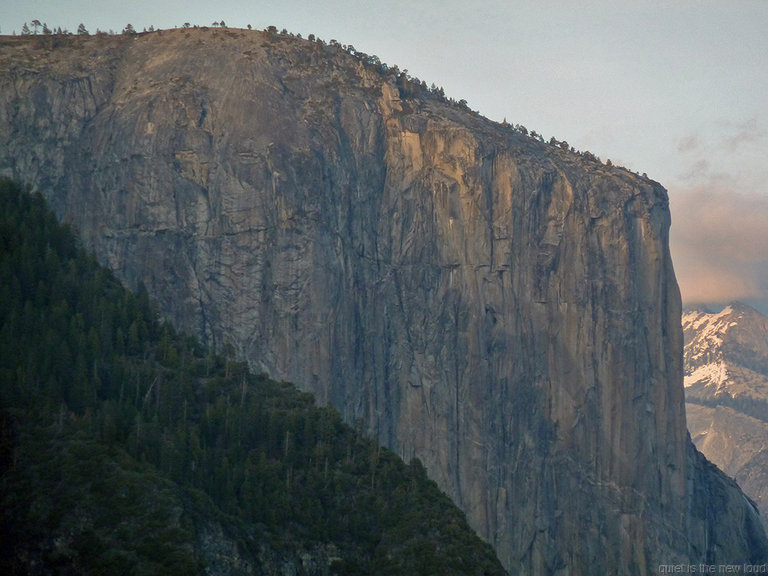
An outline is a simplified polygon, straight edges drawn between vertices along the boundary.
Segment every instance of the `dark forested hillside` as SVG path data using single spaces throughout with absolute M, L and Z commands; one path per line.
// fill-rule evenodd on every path
M 203 349 L 195 339 L 181 335 L 157 318 L 144 289 L 133 295 L 81 248 L 72 232 L 58 223 L 40 196 L 29 195 L 9 180 L 0 182 L 0 523 L 0 569 L 3 574 L 277 574 L 288 564 L 301 574 L 503 574 L 493 552 L 468 529 L 464 516 L 428 478 L 418 460 L 408 465 L 345 425 L 333 409 L 315 407 L 312 396 L 249 372 L 245 365 L 215 351 Z

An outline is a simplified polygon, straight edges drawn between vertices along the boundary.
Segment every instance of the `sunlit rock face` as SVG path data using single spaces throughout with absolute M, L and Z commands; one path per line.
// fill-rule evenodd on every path
M 0 170 L 41 189 L 61 215 L 77 227 L 98 256 L 133 287 L 143 281 L 167 318 L 220 348 L 230 345 L 256 369 L 296 383 L 406 458 L 419 457 L 440 486 L 453 497 L 513 574 L 653 574 L 660 564 L 741 563 L 764 558 L 767 544 L 754 510 L 735 485 L 703 460 L 688 440 L 684 414 L 680 299 L 668 251 L 669 211 L 665 189 L 653 182 L 489 121 L 343 49 L 284 36 L 225 30 L 181 30 L 133 37 L 74 39 L 61 43 L 8 42 L 1 48 Z

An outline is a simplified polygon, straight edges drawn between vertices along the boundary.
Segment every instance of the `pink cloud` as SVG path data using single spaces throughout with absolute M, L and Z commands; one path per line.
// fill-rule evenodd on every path
M 684 303 L 688 304 L 707 303 L 721 303 L 736 300 L 760 301 L 768 299 L 768 196 L 760 194 L 740 194 L 733 191 L 733 183 L 723 177 L 711 179 L 709 183 L 700 186 L 669 190 L 672 214 L 671 245 L 673 260 Z

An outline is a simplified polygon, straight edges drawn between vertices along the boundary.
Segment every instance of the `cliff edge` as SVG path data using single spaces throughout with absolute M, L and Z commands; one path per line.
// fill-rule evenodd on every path
M 74 224 L 98 257 L 133 287 L 142 281 L 169 319 L 220 348 L 230 345 L 258 371 L 297 383 L 407 459 L 420 457 L 431 475 L 466 512 L 471 525 L 494 546 L 505 568 L 516 574 L 653 574 L 663 565 L 759 563 L 768 559 L 768 545 L 755 509 L 734 484 L 696 452 L 686 433 L 683 391 L 681 305 L 668 248 L 669 211 L 666 191 L 657 183 L 489 121 L 352 49 L 263 32 L 191 29 L 121 37 L 4 38 L 0 45 L 0 172 L 39 188 L 62 217 Z

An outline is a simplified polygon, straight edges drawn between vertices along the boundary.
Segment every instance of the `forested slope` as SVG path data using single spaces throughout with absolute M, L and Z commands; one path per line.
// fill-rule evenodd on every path
M 15 182 L 0 181 L 0 486 L 0 570 L 5 574 L 205 574 L 279 574 L 288 566 L 302 574 L 504 574 L 491 549 L 468 529 L 464 516 L 427 476 L 418 460 L 409 465 L 344 424 L 334 409 L 316 407 L 310 394 L 249 372 L 245 364 L 201 347 L 195 339 L 179 334 L 156 316 L 145 290 L 132 294 L 82 250 L 73 232 L 58 223 L 41 197 L 25 194 Z

